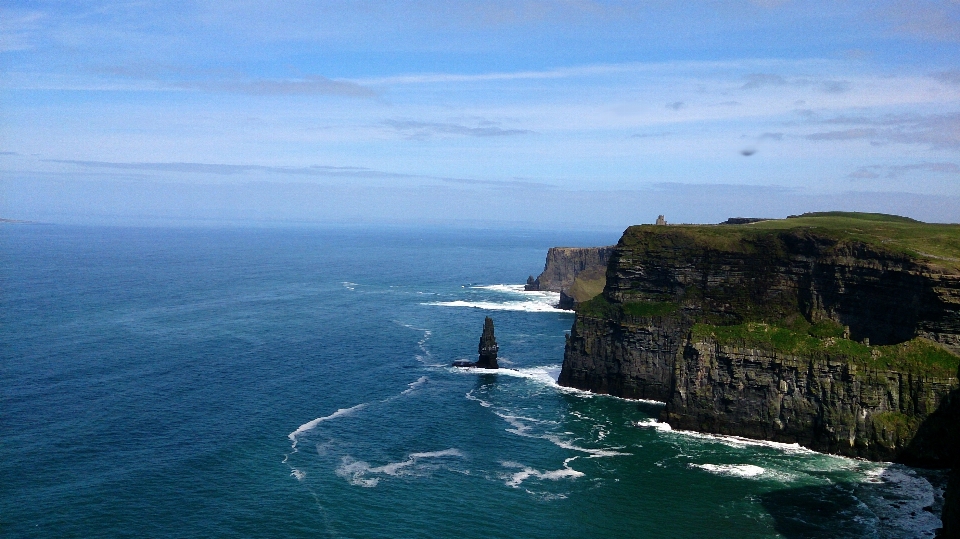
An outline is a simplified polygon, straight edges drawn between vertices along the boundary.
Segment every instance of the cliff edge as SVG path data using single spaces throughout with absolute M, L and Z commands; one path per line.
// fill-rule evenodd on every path
M 575 305 L 593 298 L 603 290 L 605 283 L 605 272 L 614 246 L 575 248 L 567 247 L 555 247 L 548 250 L 543 272 L 536 278 L 529 276 L 524 290 L 533 291 L 549 291 L 561 293 L 560 308 L 573 309 Z
M 797 443 L 815 450 L 877 460 L 898 460 L 917 465 L 948 467 L 952 457 L 928 427 L 957 388 L 960 347 L 960 225 L 933 225 L 895 216 L 832 212 L 732 225 L 635 226 L 628 228 L 611 254 L 602 294 L 578 306 L 575 322 L 567 340 L 560 384 L 625 397 L 653 399 L 667 403 L 660 418 L 677 428 Z

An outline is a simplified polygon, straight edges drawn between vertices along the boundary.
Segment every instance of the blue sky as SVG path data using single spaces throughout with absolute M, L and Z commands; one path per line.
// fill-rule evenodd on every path
M 353 222 L 611 228 L 652 221 L 662 212 L 673 222 L 713 222 L 737 215 L 778 217 L 805 211 L 840 209 L 897 213 L 931 221 L 960 221 L 960 2 L 812 2 L 785 0 L 600 2 L 531 0 L 511 2 L 177 2 L 5 2 L 0 9 L 0 217 L 63 222 Z

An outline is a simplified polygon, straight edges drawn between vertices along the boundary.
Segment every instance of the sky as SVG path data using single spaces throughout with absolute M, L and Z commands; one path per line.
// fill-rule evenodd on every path
M 809 211 L 843 210 L 893 213 L 936 222 L 960 222 L 960 1 L 830 1 L 772 0 L 600 2 L 587 0 L 264 2 L 18 2 L 0 4 L 0 218 L 64 223 L 361 223 L 621 229 L 665 215 L 668 222 L 717 222 L 733 216 L 778 217 Z

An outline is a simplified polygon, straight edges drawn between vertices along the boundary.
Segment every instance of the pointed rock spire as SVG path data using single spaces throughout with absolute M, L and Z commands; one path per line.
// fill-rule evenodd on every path
M 490 317 L 486 317 L 484 323 L 483 331 L 480 340 L 478 350 L 479 358 L 475 366 L 481 368 L 494 369 L 498 368 L 497 356 L 498 352 L 498 346 L 495 338 L 493 321 Z

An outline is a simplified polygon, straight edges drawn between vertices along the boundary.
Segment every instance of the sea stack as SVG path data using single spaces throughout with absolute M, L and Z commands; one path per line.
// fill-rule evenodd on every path
M 474 367 L 490 369 L 498 369 L 497 354 L 498 356 L 498 346 L 495 337 L 493 320 L 489 317 L 485 317 L 484 325 L 478 348 L 479 358 Z

